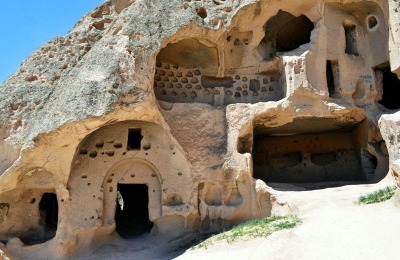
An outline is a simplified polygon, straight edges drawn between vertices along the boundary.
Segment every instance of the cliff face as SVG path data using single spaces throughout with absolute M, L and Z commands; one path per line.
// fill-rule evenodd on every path
M 48 42 L 31 55 L 0 89 L 0 233 L 3 241 L 14 241 L 8 250 L 22 255 L 31 249 L 18 250 L 21 244 L 37 244 L 49 255 L 67 255 L 92 248 L 117 234 L 126 238 L 144 232 L 175 237 L 187 231 L 213 231 L 247 219 L 269 216 L 281 207 L 277 201 L 276 190 L 303 190 L 362 183 L 375 183 L 385 178 L 389 172 L 397 176 L 398 140 L 395 134 L 399 119 L 395 111 L 400 105 L 396 98 L 400 83 L 393 71 L 398 72 L 398 35 L 396 23 L 397 1 L 270 1 L 242 0 L 186 1 L 110 0 L 82 18 L 67 35 Z M 134 213 L 139 208 L 139 216 Z

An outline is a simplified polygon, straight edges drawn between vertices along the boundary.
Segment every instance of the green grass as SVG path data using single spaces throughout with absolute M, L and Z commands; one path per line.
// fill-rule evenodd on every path
M 276 231 L 293 228 L 302 221 L 296 216 L 272 216 L 272 217 L 261 219 L 255 220 L 251 220 L 234 227 L 229 230 L 212 236 L 193 247 L 190 249 L 206 248 L 216 242 L 225 240 L 226 242 L 231 243 L 238 241 L 245 241 L 253 238 L 260 237 L 266 237 Z
M 378 190 L 374 192 L 367 194 L 358 198 L 358 204 L 370 204 L 382 202 L 388 200 L 395 194 L 396 186 L 393 186 L 389 187 L 388 185 L 388 187 L 381 189 Z

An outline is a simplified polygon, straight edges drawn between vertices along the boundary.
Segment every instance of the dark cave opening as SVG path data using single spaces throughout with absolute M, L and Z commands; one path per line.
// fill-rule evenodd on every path
M 400 81 L 397 76 L 396 74 L 391 72 L 391 68 L 388 66 L 382 69 L 378 69 L 382 74 L 382 86 L 383 88 L 382 99 L 378 102 L 388 109 L 400 109 L 400 102 L 398 97 L 400 96 Z
M 150 231 L 153 225 L 149 218 L 149 211 L 148 207 L 149 201 L 148 190 L 148 186 L 144 184 L 118 184 L 118 191 L 122 197 L 123 203 L 123 209 L 121 209 L 121 205 L 117 201 L 115 217 L 116 227 L 116 232 L 123 238 L 127 239 L 135 237 L 141 235 Z
M 260 52 L 264 53 L 263 55 L 267 59 L 275 57 L 277 52 L 285 52 L 294 50 L 300 47 L 301 45 L 309 43 L 311 40 L 311 33 L 314 28 L 314 24 L 304 14 L 297 17 L 287 12 L 280 10 L 277 14 L 269 19 L 265 25 L 265 36 L 260 47 Z
M 129 129 L 128 136 L 127 146 L 127 150 L 140 150 L 141 148 L 141 142 L 143 138 L 142 134 L 141 133 L 141 129 Z
M 381 144 L 371 142 L 367 143 L 366 129 L 367 125 L 366 120 L 359 123 L 349 122 L 341 122 L 333 119 L 321 118 L 301 118 L 282 126 L 266 128 L 260 125 L 254 129 L 254 141 L 252 153 L 253 159 L 253 174 L 254 178 L 262 180 L 269 186 L 279 190 L 311 190 L 342 186 L 351 184 L 372 183 L 379 181 L 386 176 L 387 171 L 384 165 L 387 164 L 384 153 L 380 148 Z M 310 125 L 315 127 L 310 129 Z
M 336 79 L 336 75 L 338 70 L 337 67 L 338 67 L 337 62 L 333 61 L 327 60 L 326 67 L 326 74 L 327 84 L 329 95 L 330 97 L 334 97 L 336 92 L 336 83 L 337 85 Z
M 45 227 L 51 230 L 53 230 L 57 229 L 58 219 L 58 205 L 57 198 L 56 194 L 52 193 L 44 193 L 39 203 L 39 208 L 41 216 L 41 218 Z
M 57 229 L 58 223 L 58 206 L 57 195 L 54 193 L 44 193 L 42 196 L 40 201 L 38 205 L 39 209 L 40 219 L 40 228 L 36 229 L 30 229 L 27 233 L 20 237 L 21 241 L 26 245 L 31 245 L 43 243 L 55 237 Z
M 314 25 L 306 16 L 302 15 L 298 17 L 295 17 L 287 23 L 283 25 L 277 35 L 276 42 L 276 47 L 278 52 L 283 52 L 290 51 L 296 49 L 302 45 L 310 42 L 311 32 L 314 28 Z
M 288 136 L 257 136 L 254 149 L 255 155 L 254 159 L 255 167 L 255 178 L 263 179 L 268 182 L 289 183 L 306 183 L 327 182 L 350 181 L 359 181 L 363 179 L 359 156 L 355 147 L 352 141 L 352 135 L 350 131 L 339 131 L 333 132 L 294 135 Z

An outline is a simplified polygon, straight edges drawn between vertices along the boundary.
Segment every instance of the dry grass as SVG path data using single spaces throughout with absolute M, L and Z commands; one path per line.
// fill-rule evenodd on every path
M 216 242 L 225 240 L 226 242 L 231 243 L 238 241 L 245 241 L 253 238 L 260 237 L 266 237 L 274 232 L 285 229 L 289 229 L 293 228 L 302 221 L 296 216 L 272 216 L 272 217 L 261 219 L 255 220 L 251 220 L 234 227 L 231 229 L 221 233 L 212 236 L 193 247 L 190 249 L 206 248 Z

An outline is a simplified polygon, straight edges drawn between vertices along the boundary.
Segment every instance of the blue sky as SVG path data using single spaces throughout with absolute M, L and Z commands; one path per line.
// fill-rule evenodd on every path
M 2 20 L 0 24 L 0 86 L 6 78 L 16 71 L 22 61 L 26 59 L 33 51 L 49 40 L 59 35 L 65 35 L 76 23 L 82 16 L 105 1 L 103 0 L 58 0 L 54 1 L 46 0 L 0 0 L 0 16 Z

